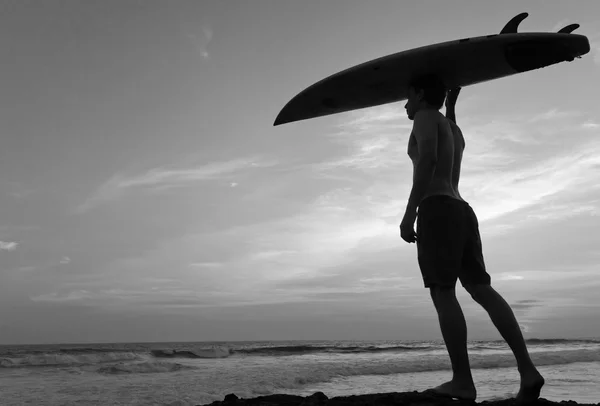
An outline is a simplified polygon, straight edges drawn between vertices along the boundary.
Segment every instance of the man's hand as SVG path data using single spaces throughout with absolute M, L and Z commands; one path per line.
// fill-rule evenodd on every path
M 408 243 L 412 243 L 416 242 L 417 238 L 417 234 L 414 230 L 414 225 L 416 218 L 416 211 L 414 214 L 406 213 L 400 225 L 400 232 L 402 239 Z
M 456 102 L 461 90 L 461 87 L 454 87 L 456 88 L 452 88 L 447 91 L 447 95 L 445 103 L 445 106 L 448 110 L 448 108 L 453 109 L 455 108 Z

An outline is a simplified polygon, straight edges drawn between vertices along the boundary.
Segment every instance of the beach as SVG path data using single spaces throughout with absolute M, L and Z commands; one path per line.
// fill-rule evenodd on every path
M 320 391 L 329 397 L 396 392 L 422 391 L 448 380 L 451 374 L 448 356 L 442 341 L 295 341 L 261 342 L 62 344 L 39 346 L 0 346 L 0 391 L 3 395 L 2 405 L 172 405 L 201 405 L 223 400 L 229 393 L 245 399 L 275 394 L 307 396 Z M 534 340 L 527 340 L 531 356 L 546 380 L 541 397 L 553 401 L 571 400 L 581 403 L 600 403 L 600 339 L 562 340 Z M 478 341 L 469 343 L 470 360 L 478 393 L 477 401 L 506 399 L 516 394 L 519 383 L 515 360 L 503 341 Z

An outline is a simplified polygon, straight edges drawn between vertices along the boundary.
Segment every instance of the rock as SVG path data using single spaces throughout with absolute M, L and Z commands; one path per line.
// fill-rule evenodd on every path
M 228 394 L 223 401 L 216 401 L 207 406 L 228 406 L 232 405 L 239 406 L 467 406 L 471 406 L 479 404 L 487 406 L 513 406 L 515 398 L 511 398 L 503 400 L 485 401 L 479 403 L 449 399 L 434 395 L 414 391 L 400 393 L 399 392 L 344 396 L 329 398 L 322 392 L 318 392 L 306 397 L 291 395 L 277 394 L 248 399 L 240 399 L 234 394 Z M 534 405 L 543 406 L 596 406 L 596 404 L 582 404 L 572 401 L 551 402 L 541 397 Z
M 301 406 L 320 406 L 324 405 L 328 401 L 328 397 L 322 392 L 315 392 L 314 394 L 307 397 L 304 400 L 300 405 Z

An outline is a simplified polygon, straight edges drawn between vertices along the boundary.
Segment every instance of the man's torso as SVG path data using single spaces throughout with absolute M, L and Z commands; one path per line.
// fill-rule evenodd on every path
M 438 129 L 437 162 L 433 178 L 426 193 L 423 198 L 436 195 L 445 195 L 463 201 L 458 190 L 458 177 L 459 179 L 462 160 L 462 154 L 465 146 L 462 134 L 457 126 L 438 112 L 436 118 Z M 407 152 L 413 163 L 413 180 L 416 172 L 416 167 L 419 157 L 419 152 L 415 136 L 412 132 L 409 140 Z

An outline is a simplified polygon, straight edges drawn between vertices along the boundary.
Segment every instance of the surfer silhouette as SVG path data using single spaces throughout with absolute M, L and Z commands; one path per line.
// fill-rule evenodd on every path
M 477 217 L 470 205 L 461 197 L 458 187 L 465 140 L 456 122 L 455 105 L 461 88 L 450 89 L 447 93 L 444 85 L 439 78 L 429 75 L 411 81 L 408 100 L 405 107 L 409 119 L 414 122 L 408 145 L 408 154 L 413 164 L 413 184 L 404 217 L 400 226 L 401 237 L 408 243 L 417 243 L 418 261 L 425 287 L 429 289 L 437 313 L 442 334 L 451 362 L 453 375 L 451 380 L 425 392 L 466 400 L 476 400 L 476 390 L 471 372 L 467 350 L 467 330 L 465 318 L 456 297 L 455 286 L 458 280 L 476 302 L 484 308 L 515 356 L 521 379 L 520 388 L 516 398 L 518 405 L 538 399 L 545 381 L 532 362 L 519 326 L 511 308 L 501 295 L 492 288 L 490 275 L 486 272 Z M 446 117 L 439 111 L 446 100 Z M 412 228 L 417 220 L 417 232 Z

